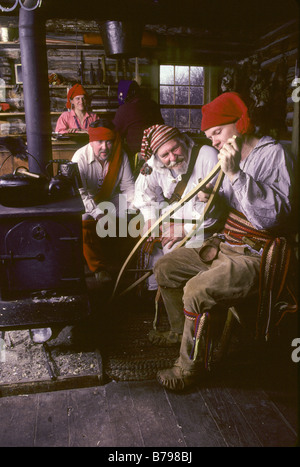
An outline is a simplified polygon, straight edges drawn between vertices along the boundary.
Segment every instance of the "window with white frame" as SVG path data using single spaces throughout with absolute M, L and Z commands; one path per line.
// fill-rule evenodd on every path
M 166 125 L 174 126 L 184 131 L 190 131 L 199 133 L 201 122 L 201 109 L 204 102 L 204 67 L 198 66 L 164 65 L 160 65 L 160 102 L 161 112 Z

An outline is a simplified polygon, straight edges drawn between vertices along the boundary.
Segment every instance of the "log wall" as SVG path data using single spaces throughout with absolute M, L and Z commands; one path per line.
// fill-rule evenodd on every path
M 136 74 L 136 58 L 120 59 L 106 58 L 103 48 L 80 43 L 79 47 L 67 39 L 56 44 L 50 39 L 47 48 L 49 88 L 52 128 L 54 132 L 58 116 L 65 110 L 68 90 L 75 82 L 81 81 L 79 70 L 81 59 L 83 64 L 83 84 L 86 88 L 91 98 L 91 109 L 97 113 L 108 113 L 113 115 L 118 106 L 117 95 L 117 88 L 119 79 L 133 79 Z M 0 80 L 1 102 L 7 102 L 10 106 L 9 112 L 0 112 L 0 134 L 25 134 L 25 126 L 24 103 L 22 85 L 17 85 L 15 81 L 15 64 L 21 64 L 20 50 L 18 44 L 2 44 L 0 62 L 2 83 Z M 152 87 L 153 77 L 151 73 L 151 60 L 138 57 L 137 62 L 144 90 L 153 96 L 156 92 L 157 98 L 157 84 Z
M 285 75 L 285 81 L 282 83 L 286 90 L 286 130 L 284 134 L 284 139 L 291 142 L 293 134 L 293 127 L 295 104 L 292 99 L 292 92 L 296 89 L 292 84 L 295 77 L 299 76 L 299 22 L 297 18 L 291 21 L 259 38 L 257 45 L 257 52 L 260 57 L 260 62 L 263 69 L 268 69 L 274 74 L 283 69 L 282 75 Z
M 80 79 L 78 73 L 81 57 L 83 61 L 83 74 L 84 84 L 92 97 L 92 109 L 100 113 L 108 113 L 113 114 L 118 105 L 117 98 L 117 83 L 119 79 L 134 79 L 135 73 L 136 59 L 118 60 L 106 57 L 104 50 L 93 22 L 83 24 L 70 21 L 47 21 L 47 48 L 49 80 L 51 80 L 50 90 L 52 130 L 54 130 L 58 116 L 65 108 L 67 92 L 69 87 Z M 284 62 L 286 66 L 286 80 L 283 84 L 286 88 L 286 128 L 285 139 L 291 140 L 294 111 L 294 105 L 291 96 L 293 90 L 292 83 L 295 76 L 295 68 L 299 50 L 299 23 L 295 19 L 271 31 L 266 30 L 265 34 L 257 39 L 256 43 L 251 46 L 252 50 L 259 55 L 261 66 L 275 73 L 279 66 Z M 15 84 L 15 72 L 14 65 L 20 63 L 20 51 L 18 42 L 0 44 L 0 77 L 6 85 L 5 89 L 0 85 L 0 102 L 6 101 L 10 104 L 13 115 L 4 112 L 0 113 L 0 133 L 25 134 L 25 120 L 22 87 Z M 154 36 L 148 33 L 147 44 L 138 60 L 139 70 L 142 81 L 142 86 L 150 93 L 152 98 L 158 101 L 158 63 L 169 59 L 169 48 L 161 45 L 166 43 L 160 38 L 155 40 Z M 60 80 L 58 85 L 52 77 L 57 74 Z M 212 98 L 217 93 L 217 88 L 209 93 Z M 225 60 L 219 67 L 227 66 L 229 62 Z M 237 63 L 233 52 L 232 63 Z M 105 70 L 103 70 L 103 60 L 105 60 Z M 101 77 L 97 73 L 100 67 Z M 249 50 L 245 49 L 245 53 L 250 54 Z M 203 60 L 207 57 L 202 52 Z M 93 77 L 90 75 L 93 68 Z M 77 30 L 84 31 L 79 34 Z

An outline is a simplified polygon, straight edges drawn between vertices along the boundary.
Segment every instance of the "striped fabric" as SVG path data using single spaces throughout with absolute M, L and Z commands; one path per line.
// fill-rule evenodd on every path
M 117 134 L 113 144 L 111 158 L 107 175 L 106 175 L 103 183 L 98 192 L 94 197 L 94 201 L 99 204 L 101 201 L 105 201 L 110 199 L 112 191 L 116 183 L 117 178 L 119 173 L 123 158 L 121 138 L 119 134 Z
M 263 249 L 259 280 L 259 300 L 257 313 L 256 330 L 256 338 L 264 337 L 268 341 L 271 332 L 279 323 L 286 312 L 293 312 L 298 309 L 297 302 L 287 280 L 289 270 L 292 251 L 292 247 L 285 237 L 275 237 L 271 235 L 265 230 L 257 230 L 253 226 L 246 218 L 243 214 L 235 210 L 231 210 L 226 221 L 223 232 L 228 243 L 235 245 L 244 244 L 243 237 L 247 237 L 263 244 Z M 275 310 L 275 306 L 283 294 L 288 301 L 283 308 Z
M 180 136 L 180 132 L 177 128 L 161 125 L 156 124 L 148 128 L 144 131 L 143 137 L 141 145 L 141 155 L 143 159 L 148 160 L 159 148 L 161 146 L 170 140 L 176 137 Z
M 227 242 L 236 245 L 240 245 L 245 243 L 242 239 L 245 235 L 251 238 L 264 243 L 268 240 L 272 238 L 269 233 L 265 230 L 256 230 L 253 226 L 246 218 L 243 214 L 237 211 L 232 209 L 229 213 L 224 228 L 223 233 L 225 236 Z
M 256 337 L 258 338 L 263 335 L 266 340 L 268 340 L 273 329 L 279 324 L 283 317 L 288 312 L 295 312 L 298 308 L 296 300 L 287 279 L 292 251 L 292 247 L 283 236 L 267 241 L 263 251 L 260 271 L 259 286 L 259 300 L 256 325 Z M 274 306 L 281 300 L 287 301 L 282 308 Z M 281 296 L 285 296 L 284 300 Z
M 184 309 L 184 313 L 186 318 L 190 320 L 195 321 L 194 328 L 194 342 L 193 347 L 191 351 L 190 358 L 191 360 L 196 361 L 198 357 L 199 353 L 199 344 L 203 339 L 205 343 L 204 350 L 202 346 L 201 348 L 205 351 L 201 355 L 205 368 L 208 369 L 210 361 L 212 346 L 212 340 L 210 334 L 210 314 L 207 312 L 202 314 L 192 313 Z
M 272 236 L 265 230 L 260 231 L 254 228 L 252 224 L 248 221 L 242 213 L 232 210 L 227 218 L 223 232 L 227 242 L 233 245 L 240 245 L 246 243 L 241 239 L 246 236 L 256 241 L 262 242 L 264 244 L 261 262 L 259 278 L 259 298 L 257 311 L 256 328 L 256 338 L 259 339 L 263 337 L 266 341 L 271 337 L 274 327 L 278 326 L 284 316 L 288 312 L 296 312 L 298 308 L 297 300 L 290 284 L 289 276 L 291 260 L 292 250 L 291 246 L 285 237 L 276 237 Z M 195 321 L 194 345 L 190 357 L 192 359 L 196 361 L 200 340 L 204 338 L 205 344 L 205 365 L 208 366 L 211 344 L 209 328 L 209 313 L 198 314 L 183 310 L 186 318 Z M 282 307 L 276 306 L 281 300 Z

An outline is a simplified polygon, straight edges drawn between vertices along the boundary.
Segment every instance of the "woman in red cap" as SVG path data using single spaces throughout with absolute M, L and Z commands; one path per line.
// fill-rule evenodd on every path
M 160 384 L 171 390 L 182 390 L 197 383 L 204 374 L 210 355 L 211 339 L 214 320 L 230 307 L 242 304 L 241 311 L 252 296 L 258 298 L 257 309 L 254 309 L 254 332 L 257 338 L 264 339 L 270 338 L 283 317 L 298 308 L 290 288 L 291 255 L 293 250 L 289 241 L 292 234 L 298 231 L 295 221 L 295 161 L 282 145 L 269 136 L 258 137 L 249 118 L 247 106 L 237 93 L 224 93 L 202 108 L 202 129 L 219 153 L 218 157 L 225 176 L 220 194 L 227 203 L 228 213 L 223 232 L 210 238 L 199 248 L 180 248 L 160 258 L 153 269 L 167 312 L 185 316 L 179 357 L 172 368 L 159 371 L 157 376 Z M 205 194 L 201 193 L 199 199 L 205 202 Z M 280 301 L 280 307 L 275 306 Z
M 69 110 L 62 113 L 57 122 L 55 131 L 58 133 L 86 133 L 91 123 L 97 119 L 97 115 L 94 113 L 88 112 L 88 96 L 86 91 L 81 85 L 77 83 L 69 90 L 67 97 L 67 102 L 66 106 Z

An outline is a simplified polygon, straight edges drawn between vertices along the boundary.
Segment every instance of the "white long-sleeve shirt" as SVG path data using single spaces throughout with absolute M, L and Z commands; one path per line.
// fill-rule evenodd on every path
M 109 165 L 109 161 L 106 161 L 103 167 L 96 159 L 91 145 L 87 144 L 76 151 L 71 161 L 77 162 L 82 182 L 82 188 L 79 189 L 85 209 L 85 212 L 95 219 L 99 215 L 104 213 L 100 206 L 93 199 L 98 192 L 103 183 L 105 177 L 108 171 Z M 112 191 L 110 202 L 114 204 L 117 212 L 119 212 L 119 207 L 120 195 L 126 195 L 127 207 L 131 204 L 134 198 L 134 180 L 127 155 L 123 152 L 123 157 L 115 185 Z
M 246 159 L 240 162 L 240 169 L 232 184 L 226 175 L 223 182 L 223 189 L 224 195 L 229 205 L 235 209 L 243 213 L 246 217 L 253 225 L 256 229 L 275 229 L 286 230 L 286 228 L 292 226 L 285 225 L 289 222 L 292 207 L 291 202 L 292 195 L 291 188 L 294 184 L 295 170 L 293 159 L 283 147 L 272 138 L 268 136 L 262 137 Z
M 134 206 L 141 211 L 145 222 L 157 218 L 172 207 L 168 205 L 166 208 L 165 199 L 169 199 L 174 191 L 177 184 L 181 179 L 181 175 L 176 175 L 169 169 L 160 167 L 162 165 L 153 155 L 147 163 L 153 169 L 150 175 L 139 174 L 135 184 L 135 189 Z M 217 151 L 210 146 L 204 145 L 199 152 L 191 175 L 182 196 L 183 197 L 195 187 L 199 183 L 200 179 L 204 179 L 211 171 L 218 162 Z M 178 210 L 171 217 L 176 219 L 180 219 L 184 222 L 185 233 L 189 232 L 192 227 L 192 221 L 199 219 L 202 214 L 205 207 L 205 203 L 199 201 L 196 195 L 195 197 Z M 204 238 L 218 231 L 223 227 L 224 219 L 226 212 L 222 210 L 223 205 L 219 200 L 211 209 L 204 222 Z M 188 139 L 189 143 L 188 152 L 188 161 L 190 161 L 191 151 L 194 144 L 191 139 Z M 212 183 L 216 182 L 213 179 Z

